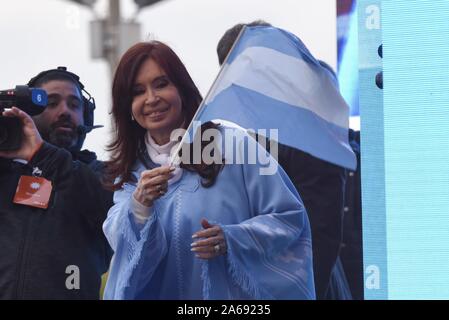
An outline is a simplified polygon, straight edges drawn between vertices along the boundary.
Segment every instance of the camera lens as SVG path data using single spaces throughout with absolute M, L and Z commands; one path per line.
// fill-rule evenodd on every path
M 2 126 L 1 128 L 0 126 L 0 145 L 4 143 L 7 139 L 8 138 L 8 134 L 7 129 Z
M 6 151 L 15 150 L 19 149 L 21 144 L 23 132 L 22 131 L 22 127 L 19 119 L 15 118 L 7 118 L 0 115 L 0 151 Z

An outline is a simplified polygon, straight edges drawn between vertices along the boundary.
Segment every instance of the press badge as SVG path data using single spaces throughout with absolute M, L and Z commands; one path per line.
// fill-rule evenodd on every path
M 47 209 L 49 202 L 52 190 L 52 185 L 51 181 L 41 177 L 35 176 L 21 176 L 16 191 L 13 202 L 17 204 L 20 204 L 38 208 Z M 32 172 L 34 174 L 36 170 Z

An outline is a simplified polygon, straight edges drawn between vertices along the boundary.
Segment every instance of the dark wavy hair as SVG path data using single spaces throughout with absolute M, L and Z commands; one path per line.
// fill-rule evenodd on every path
M 170 47 L 160 41 L 152 41 L 138 43 L 129 49 L 122 57 L 116 70 L 112 87 L 112 112 L 115 135 L 112 142 L 107 146 L 107 150 L 111 152 L 111 160 L 106 163 L 106 174 L 105 185 L 114 191 L 121 188 L 124 182 L 132 181 L 132 168 L 136 161 L 141 158 L 141 151 L 145 150 L 144 143 L 144 137 L 147 130 L 139 125 L 136 121 L 132 121 L 131 107 L 133 99 L 132 89 L 138 72 L 143 63 L 148 59 L 152 59 L 161 67 L 178 90 L 182 103 L 182 109 L 187 125 L 191 122 L 202 100 L 201 95 L 181 60 Z M 223 164 L 212 164 L 208 165 L 203 162 L 199 164 L 187 164 L 181 163 L 181 167 L 189 171 L 196 172 L 203 178 L 202 185 L 207 188 L 214 184 Z M 201 132 L 210 128 L 218 128 L 218 126 L 210 121 L 201 126 Z M 202 142 L 202 150 L 206 143 Z M 193 151 L 193 144 L 189 147 Z M 120 180 L 114 182 L 118 176 Z
M 270 27 L 272 25 L 267 22 L 263 20 L 256 20 L 249 23 L 240 23 L 235 25 L 226 31 L 218 42 L 216 50 L 220 65 L 224 64 L 224 61 L 232 47 L 240 32 L 244 26 L 250 27 L 259 26 L 266 26 Z

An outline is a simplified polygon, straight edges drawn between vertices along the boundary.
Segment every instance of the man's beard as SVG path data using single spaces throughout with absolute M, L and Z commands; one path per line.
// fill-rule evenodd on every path
M 79 137 L 76 125 L 69 120 L 59 120 L 51 125 L 44 139 L 56 146 L 69 150 L 77 144 Z M 67 127 L 73 129 L 70 131 L 56 130 L 60 127 Z

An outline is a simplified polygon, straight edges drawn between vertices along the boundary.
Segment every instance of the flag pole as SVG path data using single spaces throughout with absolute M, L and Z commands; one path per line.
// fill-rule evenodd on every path
M 248 26 L 244 25 L 233 44 L 226 57 L 212 85 L 208 91 L 205 97 L 200 104 L 191 121 L 178 146 L 177 146 L 172 158 L 170 161 L 169 166 L 171 166 L 174 164 L 178 164 L 179 156 L 179 152 L 192 126 L 194 121 L 203 109 L 206 102 L 209 98 L 212 92 L 214 92 L 217 85 L 218 81 L 221 77 L 225 66 L 232 52 L 236 46 L 240 39 L 244 33 L 247 27 Z

